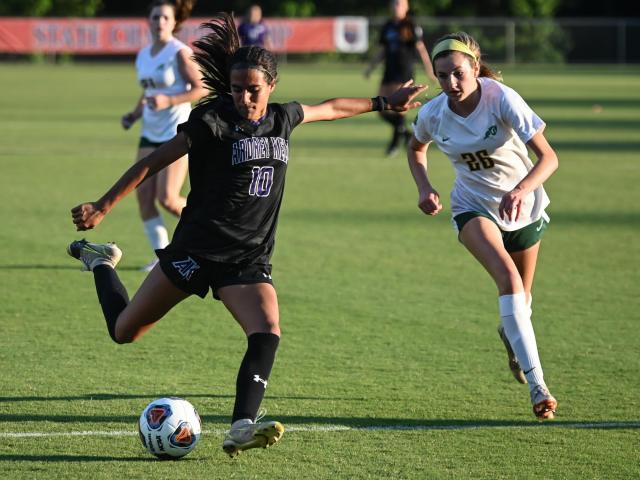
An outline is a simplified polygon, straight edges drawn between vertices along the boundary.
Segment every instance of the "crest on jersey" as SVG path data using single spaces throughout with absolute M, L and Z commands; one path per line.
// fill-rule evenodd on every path
M 184 280 L 189 281 L 191 278 L 194 272 L 200 268 L 200 267 L 190 256 L 186 258 L 188 259 L 172 262 L 172 264 L 177 271 Z
M 493 125 L 489 127 L 485 133 L 484 139 L 488 139 L 491 136 L 495 136 L 497 132 L 497 126 L 495 125 Z

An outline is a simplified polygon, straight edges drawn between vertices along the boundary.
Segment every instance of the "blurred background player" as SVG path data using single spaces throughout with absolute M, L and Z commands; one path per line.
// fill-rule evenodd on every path
M 532 286 L 541 238 L 549 220 L 544 210 L 550 202 L 542 186 L 558 167 L 557 155 L 544 136 L 545 124 L 515 91 L 499 82 L 499 76 L 482 63 L 480 46 L 469 34 L 460 32 L 444 36 L 436 44 L 432 52 L 432 62 L 443 92 L 427 103 L 419 112 L 407 153 L 410 168 L 419 192 L 419 208 L 428 215 L 436 215 L 442 208 L 438 193 L 429 182 L 427 174 L 427 148 L 433 142 L 450 159 L 457 173 L 451 195 L 451 210 L 460 241 L 493 278 L 498 289 L 501 324 L 499 331 L 508 351 L 510 367 L 515 378 L 522 383 L 529 383 L 533 412 L 539 420 L 553 418 L 558 403 L 546 387 L 531 320 Z M 536 156 L 537 161 L 534 166 L 528 155 L 528 146 Z
M 289 159 L 289 137 L 294 128 L 303 123 L 341 119 L 376 110 L 391 109 L 402 111 L 419 106 L 412 99 L 427 87 L 407 85 L 388 97 L 389 102 L 382 98 L 336 98 L 311 106 L 298 103 L 268 103 L 278 79 L 276 56 L 258 46 L 240 47 L 233 17 L 220 13 L 206 26 L 212 32 L 193 44 L 197 47 L 196 57 L 205 77 L 204 82 L 211 91 L 209 97 L 192 111 L 187 122 L 180 125 L 177 135 L 130 168 L 97 202 L 84 203 L 72 209 L 73 221 L 79 231 L 94 228 L 121 199 L 137 187 L 189 153 L 191 191 L 170 245 L 158 252 L 160 259 L 131 300 L 114 269 L 123 252 L 114 244 L 95 244 L 82 240 L 71 242 L 67 252 L 92 272 L 110 337 L 117 343 L 129 343 L 138 339 L 177 304 L 193 294 L 204 298 L 210 288 L 215 298 L 220 299 L 244 331 L 247 339 L 247 349 L 238 372 L 231 429 L 223 442 L 223 449 L 232 457 L 244 450 L 271 445 L 279 440 L 285 428 L 278 421 L 258 422 L 258 413 L 269 379 L 280 338 L 278 299 L 271 278 L 271 259 Z
M 191 59 L 192 49 L 174 37 L 180 26 L 189 17 L 194 1 L 175 1 L 160 0 L 150 3 L 148 20 L 152 43 L 141 49 L 136 58 L 137 79 L 144 90 L 134 109 L 121 118 L 122 127 L 128 130 L 138 118 L 142 117 L 142 125 L 136 160 L 142 159 L 176 134 L 177 125 L 187 120 L 191 109 L 191 102 L 197 101 L 206 94 L 197 65 Z M 137 194 L 140 214 L 144 225 L 144 230 L 153 250 L 165 248 L 169 242 L 168 233 L 161 215 L 156 205 L 156 201 L 171 214 L 179 217 L 187 200 L 180 193 L 188 170 L 187 157 L 173 163 L 153 178 L 138 187 Z M 153 260 L 142 269 L 149 272 L 157 261 L 155 254 Z
M 261 6 L 257 4 L 253 4 L 248 9 L 243 20 L 239 26 L 238 30 L 241 46 L 259 46 L 270 50 L 271 46 L 268 28 L 263 20 L 263 14 Z
M 379 47 L 365 71 L 365 77 L 368 78 L 379 63 L 384 59 L 384 71 L 379 90 L 379 95 L 387 96 L 405 82 L 414 78 L 414 65 L 417 53 L 424 67 L 427 77 L 435 82 L 436 80 L 426 46 L 423 41 L 423 35 L 421 27 L 415 24 L 409 15 L 409 0 L 393 0 L 390 2 L 391 18 L 383 25 L 379 38 Z M 385 111 L 380 113 L 381 118 L 392 126 L 392 138 L 386 149 L 386 155 L 391 156 L 398 152 L 399 147 L 405 145 L 410 136 L 405 123 L 405 113 Z

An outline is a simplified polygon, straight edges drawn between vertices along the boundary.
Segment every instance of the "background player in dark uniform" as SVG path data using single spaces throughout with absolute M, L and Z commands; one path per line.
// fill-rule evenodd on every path
M 231 430 L 223 442 L 223 448 L 231 457 L 248 448 L 266 447 L 278 441 L 285 428 L 277 421 L 255 423 L 274 360 L 280 334 L 277 296 L 271 280 L 271 256 L 289 156 L 288 143 L 291 132 L 298 124 L 344 118 L 379 109 L 402 111 L 419 106 L 413 99 L 427 87 L 407 84 L 388 98 L 334 98 L 313 106 L 292 102 L 283 104 L 267 103 L 277 81 L 276 59 L 272 53 L 260 47 L 240 47 L 233 18 L 226 14 L 218 14 L 206 27 L 212 31 L 195 44 L 198 50 L 195 57 L 203 73 L 203 81 L 211 94 L 192 111 L 188 121 L 180 125 L 176 136 L 129 169 L 102 198 L 95 202 L 84 203 L 72 209 L 73 221 L 79 231 L 95 228 L 119 201 L 143 182 L 188 152 L 191 189 L 170 246 L 157 252 L 161 261 L 148 275 L 131 301 L 114 268 L 123 253 L 115 244 L 94 244 L 81 239 L 68 246 L 68 253 L 81 261 L 86 269 L 93 272 L 98 296 L 111 338 L 118 343 L 128 343 L 136 340 L 178 303 L 193 294 L 205 297 L 210 287 L 215 298 L 220 299 L 243 329 L 248 339 L 248 348 L 239 369 Z
M 409 0 L 391 0 L 390 5 L 392 18 L 384 24 L 380 33 L 378 50 L 365 71 L 365 77 L 368 78 L 377 65 L 384 60 L 384 71 L 378 95 L 386 96 L 398 89 L 400 85 L 414 77 L 414 65 L 416 58 L 416 53 L 419 55 L 428 77 L 435 82 L 438 81 L 435 77 L 427 49 L 422 38 L 422 29 L 408 16 L 409 10 Z M 397 153 L 399 147 L 407 142 L 410 136 L 405 123 L 405 115 L 400 112 L 385 111 L 380 113 L 381 117 L 393 127 L 392 138 L 385 153 L 390 156 Z
M 263 14 L 261 6 L 257 4 L 253 4 L 248 9 L 244 19 L 238 28 L 241 46 L 248 46 L 253 45 L 262 47 L 268 49 L 272 48 L 270 43 L 268 27 L 263 20 Z

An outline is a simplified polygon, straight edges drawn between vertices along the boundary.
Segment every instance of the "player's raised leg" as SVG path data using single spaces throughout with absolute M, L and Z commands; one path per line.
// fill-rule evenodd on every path
M 267 448 L 280 440 L 284 431 L 283 425 L 276 421 L 261 422 L 258 412 L 266 389 L 280 339 L 279 316 L 277 297 L 274 287 L 267 282 L 245 285 L 230 285 L 222 288 L 217 292 L 227 308 L 241 326 L 247 336 L 247 349 L 238 373 L 236 385 L 236 397 L 230 430 L 223 442 L 223 450 L 233 458 L 243 451 L 254 448 Z
M 83 263 L 84 269 L 93 272 L 98 298 L 102 308 L 110 337 L 117 343 L 131 343 L 142 335 L 174 306 L 189 295 L 173 285 L 158 265 L 153 269 L 143 282 L 131 301 L 125 288 L 114 269 L 123 254 L 114 243 L 103 244 L 91 243 L 84 240 L 71 242 L 67 250 L 70 255 Z

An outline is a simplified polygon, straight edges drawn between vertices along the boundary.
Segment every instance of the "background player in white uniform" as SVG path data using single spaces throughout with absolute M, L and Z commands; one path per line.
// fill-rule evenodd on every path
M 144 91 L 134 109 L 122 117 L 121 124 L 126 130 L 141 116 L 143 121 L 136 162 L 145 157 L 176 134 L 177 125 L 187 120 L 191 109 L 191 102 L 197 101 L 207 93 L 202 86 L 201 74 L 191 58 L 192 50 L 173 36 L 192 9 L 194 1 L 176 1 L 159 0 L 150 4 L 149 27 L 153 42 L 139 51 L 136 60 L 137 78 Z M 186 156 L 162 171 L 153 179 L 141 185 L 137 191 L 140 214 L 144 224 L 145 232 L 153 249 L 162 249 L 169 243 L 167 231 L 155 201 L 171 213 L 179 216 L 186 202 L 180 191 L 186 176 L 188 167 Z M 157 261 L 156 257 L 152 262 L 142 269 L 149 271 Z
M 432 141 L 448 156 L 457 172 L 451 196 L 452 215 L 459 232 L 459 239 L 494 279 L 498 289 L 501 324 L 499 332 L 507 348 L 512 374 L 522 383 L 529 383 L 534 414 L 540 419 L 553 418 L 558 403 L 545 384 L 531 320 L 531 291 L 541 237 L 549 219 L 543 209 L 550 203 L 542 185 L 558 167 L 558 158 L 543 134 L 545 124 L 515 91 L 497 81 L 497 75 L 482 63 L 480 49 L 476 41 L 464 31 L 442 37 L 433 48 L 432 57 L 435 72 L 443 92 L 424 106 L 419 112 L 408 151 L 409 165 L 419 191 L 419 208 L 428 215 L 436 215 L 442 208 L 438 193 L 430 184 L 427 174 L 427 148 Z M 528 157 L 527 145 L 538 158 L 534 166 Z

